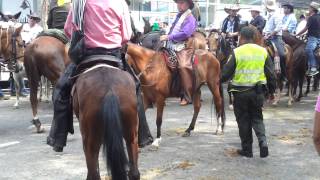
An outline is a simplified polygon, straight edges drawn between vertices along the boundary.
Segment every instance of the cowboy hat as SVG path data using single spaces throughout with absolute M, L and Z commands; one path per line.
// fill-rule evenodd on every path
M 265 0 L 265 3 L 264 4 L 267 9 L 274 10 L 277 8 L 276 1 L 274 0 Z
M 230 8 L 230 10 L 239 11 L 240 9 L 240 7 L 237 3 L 236 5 L 232 5 Z
M 35 13 L 31 13 L 33 14 L 28 15 L 28 17 L 34 20 L 39 21 L 42 19 Z
M 249 10 L 250 11 L 260 12 L 259 13 L 261 12 L 261 8 L 257 6 L 254 6 L 254 7 Z
M 316 2 L 314 2 L 314 1 L 310 3 L 310 7 L 316 10 L 319 10 L 320 6 L 320 4 Z
M 188 2 L 190 6 L 190 9 L 193 9 L 194 8 L 194 4 L 193 0 L 182 0 Z M 178 0 L 174 0 L 174 1 L 176 4 Z
M 295 11 L 294 10 L 294 6 L 290 3 L 286 3 L 281 6 L 283 7 L 288 7 L 286 8 L 290 9 L 291 12 Z
M 225 12 L 229 14 L 230 10 L 231 10 L 230 7 L 229 5 L 229 7 L 225 7 L 224 10 Z

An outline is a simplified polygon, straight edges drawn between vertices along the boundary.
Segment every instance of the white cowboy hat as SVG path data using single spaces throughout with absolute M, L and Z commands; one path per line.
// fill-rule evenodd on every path
M 276 1 L 274 0 L 265 0 L 265 3 L 264 4 L 267 9 L 275 10 L 277 8 Z
M 314 1 L 310 3 L 310 7 L 314 9 L 319 10 L 320 6 L 320 4 L 316 2 L 314 2 Z
M 248 11 L 255 11 L 260 13 L 261 12 L 262 12 L 261 8 L 257 6 L 256 6 L 252 8 Z
M 239 11 L 241 9 L 239 5 L 237 4 L 233 5 L 230 7 L 230 11 L 231 10 Z

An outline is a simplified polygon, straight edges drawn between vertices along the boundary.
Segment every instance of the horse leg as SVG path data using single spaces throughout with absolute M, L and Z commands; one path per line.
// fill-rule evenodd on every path
M 23 81 L 22 83 L 23 78 L 19 75 L 19 73 L 14 72 L 13 75 L 14 80 L 14 84 L 16 91 L 16 101 L 14 105 L 15 108 L 19 108 L 19 103 L 20 93 L 22 89 L 23 85 Z
M 95 137 L 96 133 L 92 132 L 85 132 L 87 133 L 82 133 L 83 141 L 83 147 L 85 155 L 88 173 L 87 174 L 87 180 L 100 180 L 99 167 L 98 159 L 99 155 L 99 152 L 101 144 L 96 142 L 102 142 L 97 140 L 100 138 Z
M 157 129 L 157 137 L 152 144 L 153 146 L 158 147 L 159 147 L 161 140 L 161 129 L 162 121 L 163 111 L 165 103 L 165 99 L 164 97 L 160 97 L 160 99 L 159 97 L 156 103 L 157 105 L 157 117 L 156 121 Z
M 43 101 L 42 100 L 43 92 L 43 76 L 41 76 L 40 85 L 39 99 L 39 102 Z
M 313 91 L 317 91 L 319 86 L 319 81 L 320 77 L 318 73 L 315 77 L 314 75 L 313 89 Z
M 43 132 L 43 129 L 41 129 L 41 123 L 38 117 L 37 116 L 37 110 L 38 104 L 37 93 L 38 89 L 39 79 L 34 79 L 29 78 L 30 90 L 30 100 L 32 108 L 33 116 L 33 118 L 32 123 L 36 126 L 37 130 L 37 133 L 39 133 Z
M 303 89 L 304 77 L 300 77 L 302 78 L 299 78 L 299 95 L 297 101 L 300 101 L 303 96 Z
M 201 107 L 201 93 L 200 88 L 195 94 L 194 92 L 193 100 L 194 112 L 191 123 L 190 124 L 188 128 L 183 135 L 183 137 L 189 137 L 191 135 L 191 131 L 194 130 L 195 125 L 198 115 L 199 112 Z
M 288 104 L 289 107 L 292 106 L 293 99 L 292 92 L 292 86 L 291 82 L 288 82 L 288 91 L 289 95 L 288 93 L 289 97 Z
M 308 94 L 310 91 L 310 90 L 311 77 L 309 77 L 308 75 L 307 80 L 307 88 L 306 89 L 305 96 L 308 96 Z
M 125 135 L 124 135 L 126 143 L 129 160 L 130 169 L 128 175 L 130 180 L 136 180 L 140 179 L 140 174 L 138 168 L 138 142 L 137 125 L 137 119 L 135 119 L 136 125 L 137 126 L 132 125 L 129 129 L 131 130 L 124 131 Z M 130 122 L 127 123 L 133 124 L 132 123 L 132 118 L 130 118 Z M 133 115 L 128 117 L 137 117 Z

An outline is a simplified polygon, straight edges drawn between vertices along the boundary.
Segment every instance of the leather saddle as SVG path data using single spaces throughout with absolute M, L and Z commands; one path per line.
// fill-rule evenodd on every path
M 160 51 L 164 57 L 165 61 L 167 65 L 171 71 L 176 71 L 178 67 L 178 57 L 175 51 L 168 49 L 164 47 L 163 46 L 160 50 Z

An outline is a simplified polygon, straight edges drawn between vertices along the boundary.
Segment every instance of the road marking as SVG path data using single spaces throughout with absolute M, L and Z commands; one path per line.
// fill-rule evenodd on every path
M 11 142 L 0 144 L 0 148 L 3 148 L 17 144 L 21 143 L 18 141 L 14 141 L 12 142 Z

